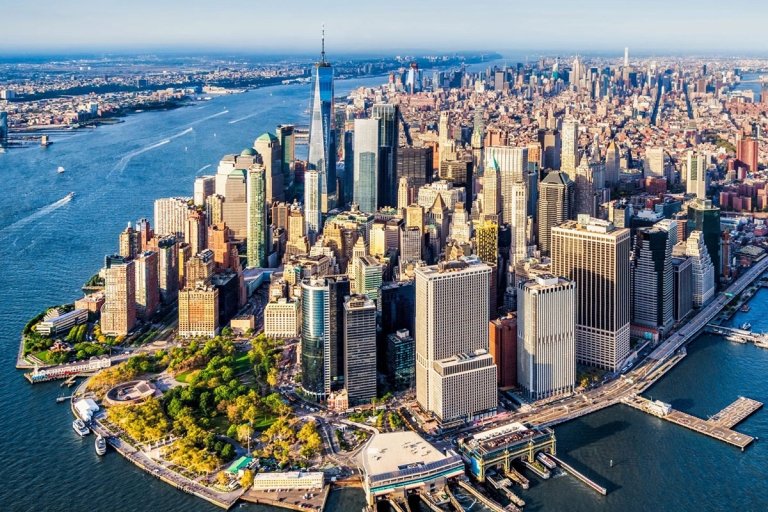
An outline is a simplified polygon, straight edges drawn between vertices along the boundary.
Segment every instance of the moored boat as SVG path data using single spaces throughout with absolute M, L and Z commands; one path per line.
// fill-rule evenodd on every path
M 82 437 L 87 436 L 90 432 L 90 430 L 81 419 L 77 419 L 72 422 L 72 427 L 75 432 Z

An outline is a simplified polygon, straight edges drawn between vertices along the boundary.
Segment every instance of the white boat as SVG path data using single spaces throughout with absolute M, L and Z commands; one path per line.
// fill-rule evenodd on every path
M 59 175 L 60 174 L 65 172 L 65 168 L 63 166 L 59 166 L 56 171 Z
M 750 323 L 748 322 L 744 322 L 740 327 L 740 329 L 747 331 L 749 331 L 751 328 L 752 327 Z
M 69 192 L 65 197 L 65 199 L 70 200 L 75 196 L 75 193 L 73 192 Z
M 90 432 L 90 430 L 81 419 L 77 419 L 72 422 L 72 427 L 75 432 L 82 437 L 87 436 Z
M 106 453 L 107 449 L 107 445 L 106 441 L 101 435 L 97 435 L 95 442 L 95 450 L 98 455 L 102 456 Z

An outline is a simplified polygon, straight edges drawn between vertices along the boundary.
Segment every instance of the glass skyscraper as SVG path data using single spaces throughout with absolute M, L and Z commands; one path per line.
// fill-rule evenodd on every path
M 301 282 L 302 296 L 302 319 L 301 352 L 302 387 L 307 394 L 319 400 L 324 399 L 331 390 L 331 382 L 330 319 L 327 313 L 330 299 L 328 288 L 323 280 Z
M 322 215 L 334 207 L 336 190 L 336 162 L 333 123 L 333 105 L 334 89 L 333 85 L 334 71 L 330 63 L 326 62 L 323 42 L 323 50 L 321 54 L 321 61 L 316 64 L 313 71 L 312 100 L 309 139 L 308 172 L 317 172 L 317 179 L 311 184 L 319 190 L 310 190 L 310 183 L 305 183 L 305 215 L 307 231 L 310 235 L 318 233 L 322 226 Z
M 380 133 L 379 128 L 380 122 L 376 119 L 356 119 L 355 123 L 353 185 L 353 197 L 360 210 L 367 213 L 375 213 L 377 209 Z

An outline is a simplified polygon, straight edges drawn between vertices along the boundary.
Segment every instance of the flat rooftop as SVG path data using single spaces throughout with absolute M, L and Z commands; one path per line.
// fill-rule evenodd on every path
M 362 462 L 367 474 L 371 476 L 384 473 L 395 472 L 406 468 L 411 465 L 418 465 L 441 461 L 448 458 L 416 433 L 409 431 L 404 432 L 384 433 L 374 435 L 361 454 Z

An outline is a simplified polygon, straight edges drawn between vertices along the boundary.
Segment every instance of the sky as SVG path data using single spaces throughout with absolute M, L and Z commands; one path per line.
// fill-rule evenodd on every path
M 622 52 L 626 45 L 636 54 L 757 53 L 768 51 L 759 45 L 768 15 L 768 3 L 763 0 L 535 0 L 282 0 L 0 0 L 0 53 L 59 53 L 70 50 L 91 52 L 147 50 L 238 51 L 249 53 L 291 53 L 312 54 L 318 51 L 321 24 L 325 22 L 327 53 L 335 54 L 435 51 L 557 51 L 573 53 Z

